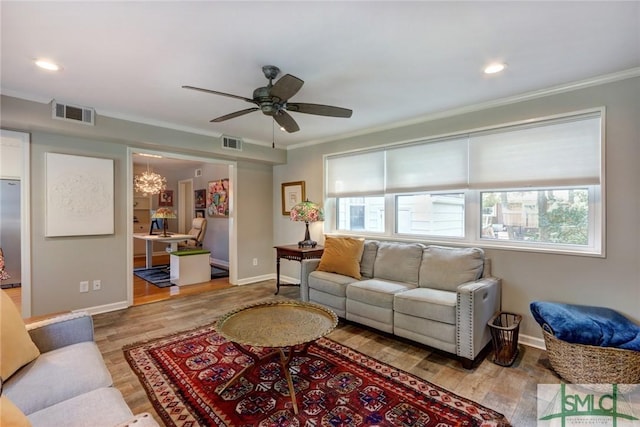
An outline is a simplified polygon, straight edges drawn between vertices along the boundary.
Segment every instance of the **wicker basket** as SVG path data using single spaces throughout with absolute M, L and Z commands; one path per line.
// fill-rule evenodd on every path
M 565 380 L 571 383 L 582 384 L 640 384 L 640 351 L 627 350 L 610 347 L 605 347 L 568 343 L 557 338 L 549 332 L 543 329 L 543 334 L 550 363 L 554 370 Z

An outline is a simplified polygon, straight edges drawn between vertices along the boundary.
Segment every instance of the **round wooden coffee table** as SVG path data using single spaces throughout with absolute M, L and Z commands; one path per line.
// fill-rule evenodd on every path
M 278 300 L 249 305 L 232 311 L 226 314 L 219 319 L 216 326 L 217 331 L 240 351 L 253 359 L 254 363 L 244 368 L 226 383 L 219 393 L 223 392 L 240 378 L 248 368 L 254 367 L 276 355 L 280 355 L 280 361 L 288 386 L 295 414 L 299 413 L 293 383 L 289 369 L 289 365 L 296 346 L 302 346 L 301 354 L 306 352 L 310 343 L 331 332 L 337 325 L 338 319 L 335 313 L 320 305 L 312 303 L 292 300 Z M 242 346 L 250 346 L 274 348 L 274 351 L 260 357 L 247 350 Z

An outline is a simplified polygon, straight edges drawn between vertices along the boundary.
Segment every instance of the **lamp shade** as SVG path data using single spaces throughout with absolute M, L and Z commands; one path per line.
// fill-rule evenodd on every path
M 175 214 L 171 209 L 164 207 L 159 207 L 152 216 L 153 219 L 173 219 L 177 218 Z
M 163 232 L 162 236 L 166 237 L 168 235 L 167 231 L 168 225 L 166 219 L 174 219 L 178 217 L 175 214 L 171 209 L 164 207 L 160 207 L 152 214 L 152 219 L 163 219 Z
M 293 221 L 305 222 L 305 237 L 303 241 L 298 242 L 298 246 L 302 248 L 306 247 L 310 247 L 314 248 L 318 242 L 311 240 L 309 230 L 309 223 L 311 222 L 324 221 L 324 213 L 321 207 L 317 204 L 307 200 L 297 204 L 290 209 L 290 219 Z
M 324 221 L 324 213 L 322 208 L 317 204 L 313 202 L 307 200 L 293 206 L 290 211 L 290 219 L 294 221 L 309 222 Z

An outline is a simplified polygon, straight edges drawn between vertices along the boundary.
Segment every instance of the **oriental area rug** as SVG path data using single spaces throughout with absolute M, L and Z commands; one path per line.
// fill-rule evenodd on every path
M 294 353 L 289 366 L 293 379 L 300 414 L 295 416 L 287 383 L 277 356 L 253 369 L 249 367 L 236 382 L 221 393 L 218 392 L 236 373 L 254 362 L 216 332 L 214 324 L 167 337 L 130 345 L 123 348 L 126 359 L 144 387 L 155 409 L 167 426 L 193 427 L 198 426 L 330 426 L 335 427 L 358 426 L 414 426 L 418 427 L 475 426 L 509 426 L 508 422 L 501 414 L 450 392 L 404 371 L 397 369 L 327 338 L 321 338 L 310 345 L 305 353 Z M 249 350 L 259 356 L 271 350 L 253 347 Z

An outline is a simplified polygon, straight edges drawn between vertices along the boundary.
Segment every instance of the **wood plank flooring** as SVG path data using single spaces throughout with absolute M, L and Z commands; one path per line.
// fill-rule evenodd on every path
M 398 339 L 355 324 L 341 320 L 339 327 L 328 336 L 341 343 L 441 386 L 457 394 L 468 398 L 504 414 L 515 427 L 536 426 L 536 384 L 560 383 L 560 379 L 551 371 L 544 351 L 520 345 L 520 353 L 513 367 L 506 368 L 493 364 L 487 357 L 473 370 L 464 370 L 457 360 L 423 346 Z M 217 317 L 238 306 L 271 299 L 298 298 L 299 290 L 294 287 L 281 288 L 280 295 L 274 296 L 275 282 L 271 280 L 250 285 L 236 286 L 168 299 L 152 304 L 137 305 L 128 309 L 94 316 L 96 340 L 114 380 L 114 384 L 122 393 L 134 413 L 148 411 L 161 423 L 136 376 L 124 358 L 122 347 L 127 344 L 149 340 L 214 322 Z

